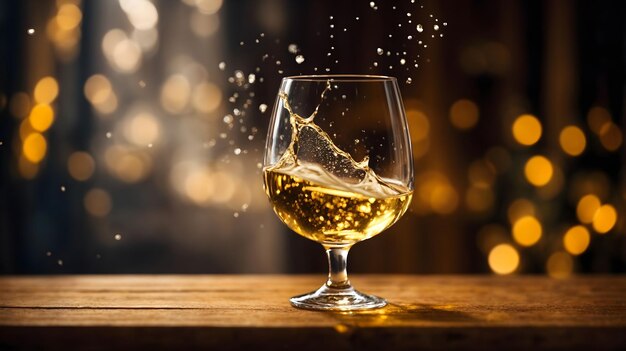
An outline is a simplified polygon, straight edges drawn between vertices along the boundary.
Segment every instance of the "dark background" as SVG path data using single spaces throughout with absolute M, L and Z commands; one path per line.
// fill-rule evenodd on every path
M 399 77 L 413 138 L 417 190 L 410 211 L 388 232 L 354 247 L 349 264 L 352 272 L 445 273 L 485 273 L 502 263 L 489 263 L 488 256 L 497 245 L 506 244 L 519 254 L 516 273 L 546 273 L 559 278 L 575 273 L 611 273 L 626 271 L 624 148 L 623 144 L 626 55 L 626 13 L 623 1 L 376 1 L 372 8 L 368 1 L 272 1 L 154 0 L 159 22 L 138 34 L 124 6 L 133 1 L 35 1 L 11 0 L 0 3 L 0 272 L 4 274 L 87 273 L 282 273 L 323 272 L 326 262 L 320 246 L 294 234 L 278 221 L 264 196 L 259 166 L 262 161 L 266 127 L 282 75 L 326 73 L 384 74 Z M 607 234 L 596 233 L 592 224 L 584 223 L 592 239 L 583 254 L 575 255 L 562 245 L 565 231 L 580 222 L 575 210 L 580 197 L 591 193 L 616 210 L 617 222 Z M 56 114 L 52 126 L 40 133 L 46 141 L 45 157 L 36 163 L 24 159 L 25 137 L 36 132 L 28 127 L 37 84 L 44 76 L 54 77 L 60 92 L 50 104 Z M 511 203 L 526 198 L 543 229 L 540 240 L 528 248 L 512 239 Z M 520 145 L 510 132 L 514 120 L 522 114 L 533 114 L 542 124 L 541 140 L 530 146 Z M 524 177 L 524 165 L 531 156 L 545 155 L 557 171 L 547 186 L 532 186 Z M 84 92 L 86 81 L 96 73 L 108 78 L 117 102 L 95 106 Z M 577 125 L 587 137 L 585 151 L 576 157 L 565 155 L 559 143 L 560 131 L 567 125 Z M 462 98 L 478 109 L 478 122 L 465 130 L 451 123 L 452 106 Z M 126 34 L 126 46 L 103 49 L 103 37 L 116 27 Z M 306 61 L 299 65 L 287 46 L 295 43 Z M 597 131 L 589 121 L 600 115 L 606 117 Z M 264 114 L 259 108 L 262 103 L 269 106 Z M 69 162 L 75 152 L 85 153 Z M 144 38 L 156 35 L 156 43 Z

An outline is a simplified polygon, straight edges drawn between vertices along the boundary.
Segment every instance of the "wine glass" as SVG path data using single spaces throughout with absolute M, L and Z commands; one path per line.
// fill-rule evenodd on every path
M 265 190 L 276 214 L 291 230 L 323 245 L 328 257 L 329 273 L 327 282 L 316 291 L 289 299 L 293 306 L 304 309 L 345 311 L 385 307 L 386 301 L 382 298 L 362 293 L 352 287 L 347 275 L 347 255 L 352 245 L 375 236 L 396 222 L 405 212 L 411 200 L 413 191 L 413 162 L 410 138 L 404 109 L 396 79 L 392 77 L 365 75 L 314 75 L 283 78 L 273 111 L 268 132 L 263 172 Z

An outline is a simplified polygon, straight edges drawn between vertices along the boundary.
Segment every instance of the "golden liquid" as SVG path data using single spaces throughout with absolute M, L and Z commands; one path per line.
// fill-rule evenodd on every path
M 406 210 L 412 197 L 412 192 L 407 189 L 399 190 L 397 195 L 372 196 L 350 191 L 333 188 L 301 177 L 301 173 L 294 175 L 267 168 L 264 172 L 265 189 L 274 210 L 283 222 L 289 226 L 292 230 L 305 237 L 328 246 L 341 246 L 350 245 L 369 238 L 378 234 L 396 222 Z
M 282 91 L 279 95 L 285 109 L 289 112 L 292 131 L 290 144 L 277 163 L 264 169 L 265 190 L 275 211 L 282 221 L 298 234 L 327 246 L 347 246 L 379 234 L 398 220 L 409 206 L 412 196 L 412 190 L 396 184 L 391 180 L 380 178 L 368 165 L 368 156 L 358 163 L 349 154 L 335 145 L 328 134 L 315 124 L 314 120 L 321 104 L 317 106 L 311 115 L 306 118 L 294 113 L 289 103 L 287 94 Z M 314 146 L 319 159 L 312 162 L 300 160 L 297 151 L 304 146 Z M 326 87 L 320 96 L 323 101 L 326 93 L 331 90 L 331 83 L 327 81 Z M 314 136 L 303 137 L 302 134 L 305 129 Z M 350 179 L 337 178 L 337 172 Z

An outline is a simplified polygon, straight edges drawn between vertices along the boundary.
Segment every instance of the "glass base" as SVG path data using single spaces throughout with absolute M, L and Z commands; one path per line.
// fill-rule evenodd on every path
M 315 291 L 304 295 L 292 297 L 290 301 L 293 306 L 301 309 L 335 311 L 348 311 L 363 310 L 381 308 L 387 305 L 387 300 L 376 296 L 364 294 L 359 292 L 350 286 L 341 289 L 329 287 L 325 285 Z

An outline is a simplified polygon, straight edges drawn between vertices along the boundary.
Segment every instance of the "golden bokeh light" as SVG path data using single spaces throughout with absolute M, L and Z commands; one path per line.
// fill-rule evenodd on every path
M 576 210 L 577 216 L 580 222 L 586 224 L 592 223 L 595 213 L 599 209 L 601 205 L 601 201 L 596 195 L 592 194 L 588 194 L 580 198 L 578 202 Z
M 222 5 L 223 1 L 224 0 L 196 0 L 195 3 L 197 7 L 198 11 L 204 14 L 214 14 L 219 11 Z
M 595 106 L 590 109 L 587 115 L 587 120 L 589 127 L 594 133 L 599 134 L 601 129 L 604 125 L 612 121 L 611 115 L 607 109 L 599 106 Z
M 117 178 L 127 183 L 136 183 L 144 179 L 149 173 L 152 167 L 152 160 L 149 155 L 138 150 L 132 150 L 121 146 L 113 145 L 106 149 L 104 156 L 106 166 L 110 173 Z
M 531 157 L 526 163 L 524 170 L 525 175 L 528 182 L 533 185 L 538 187 L 543 186 L 549 183 L 552 178 L 554 171 L 552 163 L 546 157 L 539 155 Z
M 601 143 L 606 150 L 611 151 L 617 151 L 622 144 L 623 140 L 623 135 L 622 131 L 619 126 L 612 122 L 608 122 L 603 125 L 600 129 L 599 135 Z
M 509 170 L 512 164 L 512 160 L 510 154 L 508 150 L 499 146 L 490 148 L 485 155 L 485 161 L 489 164 L 491 168 L 495 170 L 497 174 L 502 174 Z
M 120 4 L 124 12 L 127 14 L 129 22 L 137 29 L 142 30 L 147 30 L 155 27 L 158 21 L 158 12 L 153 3 L 147 0 L 134 0 L 130 1 L 126 0 L 127 1 L 120 1 Z
M 592 225 L 594 230 L 600 234 L 604 234 L 610 231 L 615 225 L 617 221 L 618 217 L 616 209 L 610 204 L 606 204 L 599 207 L 595 213 L 593 217 Z
M 559 136 L 559 142 L 561 147 L 565 153 L 571 156 L 577 156 L 583 153 L 585 149 L 586 145 L 586 138 L 582 130 L 576 126 L 572 125 L 564 128 L 561 132 Z
M 539 120 L 534 116 L 529 114 L 525 114 L 518 117 L 514 122 L 512 126 L 512 131 L 514 139 L 521 145 L 529 146 L 534 144 L 538 142 L 541 137 L 542 133 L 542 126 Z
M 215 187 L 210 172 L 206 169 L 197 169 L 192 172 L 186 177 L 184 185 L 185 187 L 185 193 L 190 200 L 199 205 L 206 205 L 210 203 L 211 198 L 215 192 Z
M 68 160 L 67 165 L 69 174 L 76 180 L 80 181 L 84 181 L 88 179 L 93 175 L 95 168 L 95 162 L 91 155 L 85 152 L 79 151 L 71 154 Z
M 459 196 L 454 188 L 445 174 L 437 171 L 429 171 L 418 175 L 416 178 L 416 184 L 419 184 L 416 190 L 416 195 L 412 204 L 413 208 L 416 212 L 424 214 L 433 213 L 444 215 L 449 214 L 455 211 L 458 205 L 459 200 Z
M 38 163 L 45 157 L 47 149 L 47 143 L 45 138 L 39 133 L 35 132 L 28 135 L 24 140 L 22 149 L 24 157 L 29 161 L 33 163 Z
M 142 146 L 146 146 L 157 141 L 161 133 L 161 128 L 157 119 L 151 114 L 147 112 L 140 112 L 129 119 L 124 125 L 124 135 L 128 140 L 136 145 Z
M 191 29 L 194 34 L 201 38 L 208 38 L 216 33 L 220 26 L 220 20 L 218 15 L 206 15 L 200 12 L 193 12 L 191 15 L 189 24 Z
M 561 279 L 569 277 L 572 274 L 574 265 L 572 256 L 565 252 L 559 251 L 552 254 L 549 258 L 546 264 L 546 270 L 549 276 L 553 278 Z
M 31 127 L 35 130 L 39 132 L 43 132 L 47 130 L 52 124 L 54 120 L 54 111 L 49 105 L 45 104 L 39 104 L 34 106 L 29 116 L 29 122 Z
M 525 216 L 535 216 L 535 207 L 533 203 L 529 200 L 524 198 L 519 198 L 512 202 L 509 206 L 507 212 L 508 218 L 511 224 L 515 223 L 519 219 Z
M 500 244 L 507 242 L 509 236 L 507 230 L 502 226 L 498 224 L 487 224 L 479 229 L 477 237 L 477 242 L 478 246 L 482 252 L 486 254 L 490 252 L 493 247 Z
M 56 23 L 59 28 L 63 30 L 68 31 L 73 29 L 77 27 L 80 23 L 82 19 L 82 13 L 79 7 L 74 4 L 70 3 L 65 3 L 60 6 L 57 13 L 56 19 Z
M 103 75 L 99 74 L 95 74 L 88 78 L 84 86 L 84 94 L 88 101 L 94 105 L 100 105 L 106 103 L 113 91 L 112 86 L 109 80 Z
M 136 71 L 139 67 L 141 63 L 142 55 L 141 47 L 133 40 L 125 38 L 117 43 L 114 48 L 111 55 L 113 66 L 117 71 L 124 73 L 131 73 Z
M 463 130 L 471 129 L 473 127 L 477 124 L 479 117 L 479 110 L 477 105 L 473 101 L 466 99 L 461 99 L 452 104 L 449 114 L 450 121 L 454 127 Z
M 428 119 L 426 115 L 421 111 L 414 109 L 410 109 L 406 112 L 411 138 L 411 142 L 415 144 L 427 138 L 429 134 L 430 128 L 430 124 Z
M 468 179 L 470 183 L 474 186 L 483 188 L 492 186 L 495 181 L 496 175 L 495 170 L 491 164 L 485 161 L 481 160 L 476 160 L 471 163 L 468 170 Z
M 184 75 L 178 74 L 173 74 L 163 84 L 160 95 L 160 100 L 161 104 L 165 110 L 173 114 L 177 114 L 183 112 L 187 106 L 189 102 L 191 94 L 191 85 L 188 79 Z
M 85 195 L 83 202 L 84 206 L 88 213 L 94 216 L 99 217 L 104 217 L 110 213 L 112 206 L 112 202 L 111 197 L 107 191 L 97 188 L 95 188 L 88 191 Z
M 204 82 L 199 84 L 194 88 L 193 93 L 192 102 L 194 107 L 198 112 L 205 113 L 209 113 L 215 111 L 220 105 L 222 101 L 222 93 L 219 87 L 212 83 Z
M 586 227 L 580 225 L 576 225 L 567 230 L 563 238 L 563 244 L 566 251 L 573 255 L 579 255 L 583 253 L 588 247 L 590 243 L 590 234 Z
M 488 258 L 488 262 L 490 267 L 492 271 L 500 275 L 504 275 L 513 273 L 518 267 L 520 262 L 520 257 L 516 249 L 512 246 L 508 244 L 499 244 L 492 249 L 489 254 Z
M 524 216 L 519 219 L 513 224 L 512 231 L 513 237 L 517 243 L 523 246 L 531 246 L 537 243 L 541 239 L 542 233 L 542 228 L 541 224 L 535 217 L 531 216 Z
M 59 92 L 59 88 L 56 79 L 48 76 L 43 78 L 39 80 L 35 87 L 34 92 L 34 99 L 36 103 L 43 104 L 51 104 L 57 97 Z

